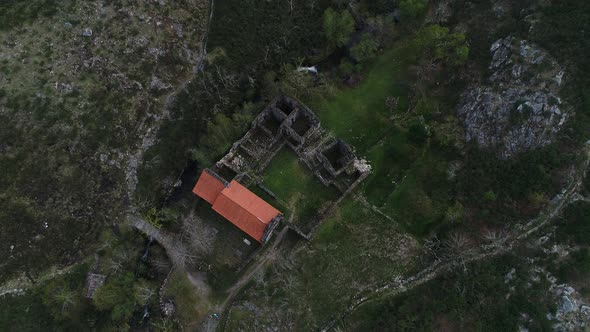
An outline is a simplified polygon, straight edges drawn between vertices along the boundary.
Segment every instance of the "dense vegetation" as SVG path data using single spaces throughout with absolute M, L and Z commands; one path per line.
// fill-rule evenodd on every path
M 79 20 L 63 13 L 79 10 L 77 1 L 57 3 L 39 0 L 28 4 L 11 1 L 0 4 L 1 51 L 17 49 L 15 57 L 0 60 L 0 102 L 0 239 L 1 281 L 20 271 L 35 285 L 21 297 L 0 297 L 0 325 L 20 330 L 142 329 L 173 330 L 206 316 L 215 301 L 221 302 L 259 249 L 245 245 L 243 234 L 188 194 L 198 172 L 218 160 L 245 131 L 258 112 L 278 94 L 288 94 L 308 104 L 321 120 L 322 126 L 351 145 L 372 167 L 370 178 L 323 223 L 312 241 L 291 251 L 298 241 L 291 239 L 238 297 L 256 310 L 240 307 L 233 310 L 226 329 L 255 329 L 259 321 L 274 328 L 278 321 L 298 330 L 314 330 L 346 308 L 354 297 L 419 267 L 420 247 L 427 241 L 465 232 L 475 239 L 484 228 L 505 229 L 538 213 L 564 185 L 564 171 L 581 159 L 578 150 L 590 130 L 590 59 L 590 44 L 583 34 L 590 29 L 590 5 L 583 0 L 564 0 L 539 9 L 539 20 L 530 34 L 526 20 L 532 1 L 510 1 L 506 16 L 495 15 L 490 1 L 451 1 L 451 17 L 439 22 L 431 17 L 435 9 L 427 0 L 400 0 L 396 9 L 390 1 L 295 0 L 291 1 L 228 0 L 215 3 L 204 66 L 193 76 L 193 64 L 179 56 L 199 43 L 204 12 L 139 4 L 149 18 L 125 14 L 125 8 L 134 2 L 108 2 L 107 21 Z M 500 161 L 494 151 L 463 144 L 461 120 L 456 117 L 456 106 L 465 85 L 485 79 L 492 41 L 510 34 L 531 39 L 549 50 L 569 70 L 563 99 L 576 111 L 566 130 L 552 145 Z M 527 284 L 532 269 L 514 254 L 467 266 L 398 297 L 384 298 L 363 307 L 340 324 L 353 330 L 517 329 L 522 312 L 530 317 L 529 330 L 544 330 L 550 326 L 545 314 L 553 309 L 544 295 L 548 280 Z M 295 222 L 311 218 L 336 194 L 325 187 L 286 149 L 274 159 L 262 180 L 278 197 L 272 204 L 282 205 Z M 39 41 L 40 48 L 18 46 L 15 31 L 55 17 L 60 24 L 46 28 L 55 37 L 78 40 L 70 46 L 89 57 L 109 59 L 107 49 L 79 36 L 88 25 L 108 41 L 129 38 L 126 45 L 137 45 L 140 33 L 149 31 L 150 48 L 138 46 L 113 57 L 114 67 L 87 68 L 83 61 L 78 72 L 48 76 L 50 65 L 71 52 L 53 48 L 50 39 Z M 576 248 L 561 261 L 541 260 L 560 281 L 581 284 L 590 272 L 588 203 L 579 202 L 569 207 L 557 224 L 556 239 Z M 147 241 L 136 233 L 118 227 L 132 203 L 149 224 L 178 235 L 178 244 L 208 245 L 183 267 L 206 275 L 205 281 L 192 280 L 182 268 L 170 273 L 171 265 L 161 247 L 151 247 L 148 260 L 142 258 Z M 139 161 L 137 190 L 129 193 L 128 155 L 134 155 L 154 123 L 158 135 Z M 83 297 L 85 275 L 91 270 L 109 276 L 91 300 Z M 174 320 L 159 315 L 159 297 L 174 299 L 178 309 Z M 63 266 L 83 261 L 65 274 L 52 278 L 42 273 L 52 264 Z M 165 22 L 166 31 L 156 33 L 142 25 L 153 18 Z M 148 88 L 156 77 L 170 82 L 177 90 Z M 318 75 L 297 71 L 301 66 L 317 65 Z M 201 296 L 194 288 L 201 281 L 211 287 Z M 503 279 L 516 266 L 522 266 L 509 284 Z M 181 186 L 170 199 L 175 184 L 188 164 Z M 94 251 L 100 258 L 96 267 L 86 258 Z M 185 30 L 180 33 L 173 27 L 182 16 Z M 80 82 L 70 91 L 58 82 Z M 165 278 L 169 284 L 160 293 L 159 289 Z M 167 14 L 181 13 L 168 22 Z M 68 35 L 70 27 L 76 30 L 76 37 Z M 523 257 L 534 253 L 520 249 Z
M 27 291 L 24 296 L 0 296 L 0 326 L 10 326 L 12 330 L 26 331 L 45 330 L 84 330 L 92 327 L 100 330 L 127 329 L 146 325 L 143 316 L 145 309 L 154 315 L 152 323 L 157 323 L 159 319 L 157 289 L 167 272 L 159 265 L 167 261 L 161 250 L 152 248 L 148 261 L 141 258 L 146 243 L 144 238 L 137 233 L 122 228 L 116 237 L 107 232 L 103 233 L 104 246 L 99 252 L 97 257 L 99 264 L 91 267 L 89 262 L 75 266 L 72 270 L 46 281 Z M 100 287 L 91 300 L 85 297 L 87 272 L 101 273 L 109 276 L 104 286 Z
M 581 143 L 587 141 L 590 128 L 590 78 L 587 74 L 590 70 L 590 59 L 584 55 L 590 53 L 590 41 L 585 34 L 590 28 L 590 3 L 583 0 L 566 0 L 555 2 L 549 7 L 544 8 L 542 21 L 534 30 L 533 36 L 538 42 L 551 51 L 553 55 L 557 57 L 569 66 L 568 74 L 571 75 L 566 91 L 566 98 L 576 110 L 576 120 L 569 123 L 570 128 L 567 134 L 569 142 Z
M 435 281 L 416 288 L 399 297 L 389 298 L 381 302 L 366 305 L 349 320 L 353 323 L 350 330 L 361 331 L 457 330 L 500 331 L 517 330 L 520 325 L 536 331 L 549 331 L 552 325 L 545 316 L 550 307 L 546 294 L 547 280 L 541 280 L 527 288 L 528 269 L 520 267 L 510 282 L 506 282 L 505 276 L 516 266 L 521 266 L 517 257 L 505 256 L 491 261 L 468 265 L 465 270 L 443 276 Z M 533 323 L 519 322 L 524 313 Z

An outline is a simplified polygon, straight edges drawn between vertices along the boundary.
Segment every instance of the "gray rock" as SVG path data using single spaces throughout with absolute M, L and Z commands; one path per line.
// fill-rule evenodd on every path
M 590 321 L 590 308 L 577 291 L 572 287 L 566 284 L 562 284 L 560 285 L 552 285 L 550 289 L 555 297 L 557 305 L 555 313 L 549 313 L 548 316 L 550 319 L 556 321 L 552 328 L 556 331 L 583 331 Z
M 560 304 L 557 309 L 558 313 L 563 315 L 573 311 L 576 310 L 577 306 L 574 300 L 571 299 L 567 296 L 563 296 Z
M 459 104 L 458 113 L 464 120 L 466 142 L 474 141 L 482 147 L 497 149 L 499 157 L 505 159 L 519 153 L 549 144 L 569 116 L 569 112 L 564 108 L 558 95 L 560 89 L 563 70 L 548 53 L 525 41 L 517 41 L 512 36 L 495 41 L 491 46 L 492 60 L 489 68 L 491 73 L 487 84 L 469 87 L 464 93 Z M 537 65 L 543 62 L 549 64 L 541 69 Z M 547 81 L 546 77 L 559 77 L 559 80 L 551 80 Z
M 86 28 L 82 33 L 83 36 L 87 37 L 91 37 L 93 35 L 93 31 L 89 28 Z
M 172 86 L 173 85 L 162 82 L 158 77 L 154 76 L 153 76 L 151 81 L 150 84 L 150 89 L 154 91 L 164 91 L 172 88 Z

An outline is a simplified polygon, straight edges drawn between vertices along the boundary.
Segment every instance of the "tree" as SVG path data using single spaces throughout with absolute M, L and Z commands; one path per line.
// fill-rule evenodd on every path
M 375 56 L 379 46 L 379 43 L 373 38 L 371 34 L 365 33 L 361 38 L 361 40 L 350 49 L 351 55 L 356 61 L 360 62 L 364 62 L 371 59 Z
M 157 288 L 151 284 L 147 281 L 142 279 L 135 283 L 133 286 L 134 297 L 137 303 L 142 306 L 148 305 L 155 298 L 157 294 Z
M 79 305 L 79 301 L 80 297 L 78 293 L 71 288 L 64 280 L 59 279 L 49 282 L 42 290 L 41 297 L 43 304 L 47 307 L 54 319 L 61 321 L 65 321 L 70 320 L 73 312 Z
M 324 33 L 331 47 L 341 47 L 347 44 L 355 28 L 355 21 L 351 14 L 346 9 L 338 13 L 331 8 L 329 8 L 324 12 L 323 21 L 323 25 Z
M 427 6 L 428 0 L 402 0 L 399 4 L 399 8 L 403 16 L 406 17 L 416 18 L 422 14 L 423 14 Z
M 192 155 L 193 159 L 198 161 L 204 168 L 211 164 L 229 150 L 234 141 L 242 135 L 246 131 L 250 124 L 252 119 L 252 104 L 245 104 L 242 110 L 236 110 L 230 118 L 222 113 L 217 113 L 212 120 L 207 123 L 206 135 L 202 138 L 199 145 L 199 149 L 192 150 Z
M 111 319 L 115 322 L 120 322 L 128 320 L 132 315 L 135 309 L 135 299 L 133 286 L 135 279 L 133 273 L 130 272 L 111 280 L 97 290 L 93 297 L 94 305 L 101 311 L 111 311 Z
M 448 207 L 445 215 L 445 219 L 450 222 L 456 222 L 460 221 L 463 217 L 464 212 L 464 208 L 462 204 L 461 203 L 457 201 L 453 206 Z
M 464 63 L 467 59 L 469 55 L 469 49 L 466 43 L 466 36 L 462 33 L 450 33 L 449 29 L 438 25 L 431 25 L 421 30 L 416 38 L 416 45 L 421 48 L 424 48 L 434 61 L 440 60 L 452 65 L 459 65 Z
M 495 192 L 491 190 L 488 191 L 483 194 L 483 199 L 488 202 L 494 202 L 497 200 L 497 196 Z

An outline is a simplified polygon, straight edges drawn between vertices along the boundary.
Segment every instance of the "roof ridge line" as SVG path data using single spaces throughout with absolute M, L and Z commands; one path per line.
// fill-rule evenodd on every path
M 224 193 L 225 190 L 230 187 L 231 182 L 226 188 L 222 190 L 218 196 L 215 201 L 217 201 L 217 198 L 222 195 L 226 197 L 229 200 L 233 202 L 240 207 L 250 215 L 254 217 L 257 221 L 264 225 L 269 225 L 265 223 L 260 219 L 260 218 L 250 211 L 249 210 L 248 208 L 241 204 L 237 201 L 232 199 L 226 195 Z M 232 183 L 234 181 L 239 184 L 240 183 L 232 179 Z M 262 200 L 261 198 L 256 195 L 252 192 L 254 195 Z M 242 187 L 247 188 L 242 185 Z
M 227 188 L 230 188 L 232 182 L 235 182 L 245 190 L 252 194 L 253 196 L 269 206 L 270 207 L 277 212 L 273 217 L 273 219 L 277 215 L 282 214 L 282 212 L 262 198 L 255 193 L 250 190 L 239 182 L 235 180 L 232 180 L 225 189 L 224 189 L 220 192 L 220 196 Z M 260 218 L 250 211 L 247 207 L 243 205 L 238 202 L 235 203 L 253 216 L 263 224 L 268 225 L 267 223 L 263 222 Z

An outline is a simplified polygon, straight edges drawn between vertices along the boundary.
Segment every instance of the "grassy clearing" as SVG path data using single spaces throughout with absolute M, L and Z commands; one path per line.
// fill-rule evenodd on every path
M 410 170 L 392 193 L 387 198 L 385 203 L 382 208 L 386 212 L 394 216 L 406 230 L 417 236 L 426 236 L 434 228 L 441 224 L 444 220 L 446 209 L 451 201 L 450 184 L 446 178 L 446 162 L 443 160 L 438 160 L 434 156 L 428 155 L 417 160 Z
M 293 213 L 293 222 L 300 225 L 305 228 L 308 221 L 316 215 L 318 210 L 327 202 L 336 200 L 340 194 L 335 188 L 324 186 L 305 165 L 300 162 L 295 152 L 288 148 L 283 148 L 275 157 L 269 166 L 265 171 L 264 181 L 264 185 L 270 189 L 280 199 L 288 205 L 289 211 L 284 211 L 288 219 Z
M 165 296 L 173 298 L 176 304 L 177 314 L 184 326 L 192 322 L 199 321 L 209 310 L 208 302 L 206 298 L 207 295 L 202 293 L 199 289 L 194 286 L 183 271 L 176 271 L 169 279 L 165 292 Z
M 312 102 L 324 126 L 355 147 L 358 153 L 370 162 L 373 172 L 363 185 L 364 194 L 371 202 L 399 220 L 406 230 L 417 236 L 424 236 L 441 220 L 449 200 L 448 190 L 449 186 L 445 179 L 446 175 L 447 157 L 441 156 L 428 138 L 428 134 L 419 115 L 426 116 L 445 101 L 438 97 L 422 93 L 413 112 L 407 113 L 414 90 L 404 82 L 412 76 L 412 65 L 416 62 L 418 51 L 410 42 L 404 42 L 397 47 L 382 53 L 369 69 L 362 83 L 355 89 L 343 88 L 329 97 L 320 97 Z M 399 97 L 399 106 L 393 110 L 387 108 L 385 101 L 388 96 Z M 400 120 L 391 120 L 397 115 Z M 429 167 L 437 171 L 428 171 Z M 442 186 L 437 189 L 434 184 Z
M 274 326 L 279 319 L 289 326 L 289 330 L 304 331 L 316 330 L 336 313 L 342 311 L 350 302 L 351 298 L 366 289 L 372 287 L 397 274 L 402 274 L 413 268 L 412 259 L 417 248 L 416 242 L 403 235 L 398 226 L 363 206 L 353 199 L 349 198 L 344 200 L 336 214 L 321 225 L 309 248 L 300 254 L 295 267 L 279 262 L 273 263 L 268 273 L 254 280 L 246 291 L 241 294 L 241 301 L 252 303 L 261 311 L 256 311 L 257 322 L 263 326 L 271 322 L 261 322 L 266 317 L 272 317 Z M 246 325 L 245 314 L 241 312 L 234 317 L 233 312 L 227 326 L 233 327 Z M 276 315 L 278 307 L 289 307 L 297 316 L 282 317 Z M 237 309 L 243 310 L 244 306 Z
M 400 98 L 399 104 L 395 112 L 406 110 L 409 104 L 408 97 L 411 91 L 406 82 L 407 67 L 411 64 L 416 55 L 408 47 L 400 46 L 383 52 L 371 66 L 362 83 L 355 89 L 342 88 L 332 95 L 318 98 L 311 103 L 314 109 L 320 118 L 324 127 L 329 129 L 338 137 L 343 139 L 354 146 L 361 152 L 365 152 L 392 130 L 390 117 L 395 113 L 388 109 L 385 103 L 385 98 L 391 96 Z
M 405 172 L 411 167 L 412 163 L 417 157 L 420 151 L 414 146 L 408 143 L 404 132 L 400 130 L 394 130 L 380 143 L 368 150 L 367 157 L 373 168 L 373 172 L 367 179 L 364 184 L 364 191 L 368 198 L 375 204 L 380 206 L 386 202 L 388 196 L 395 188 L 397 183 L 403 176 Z

